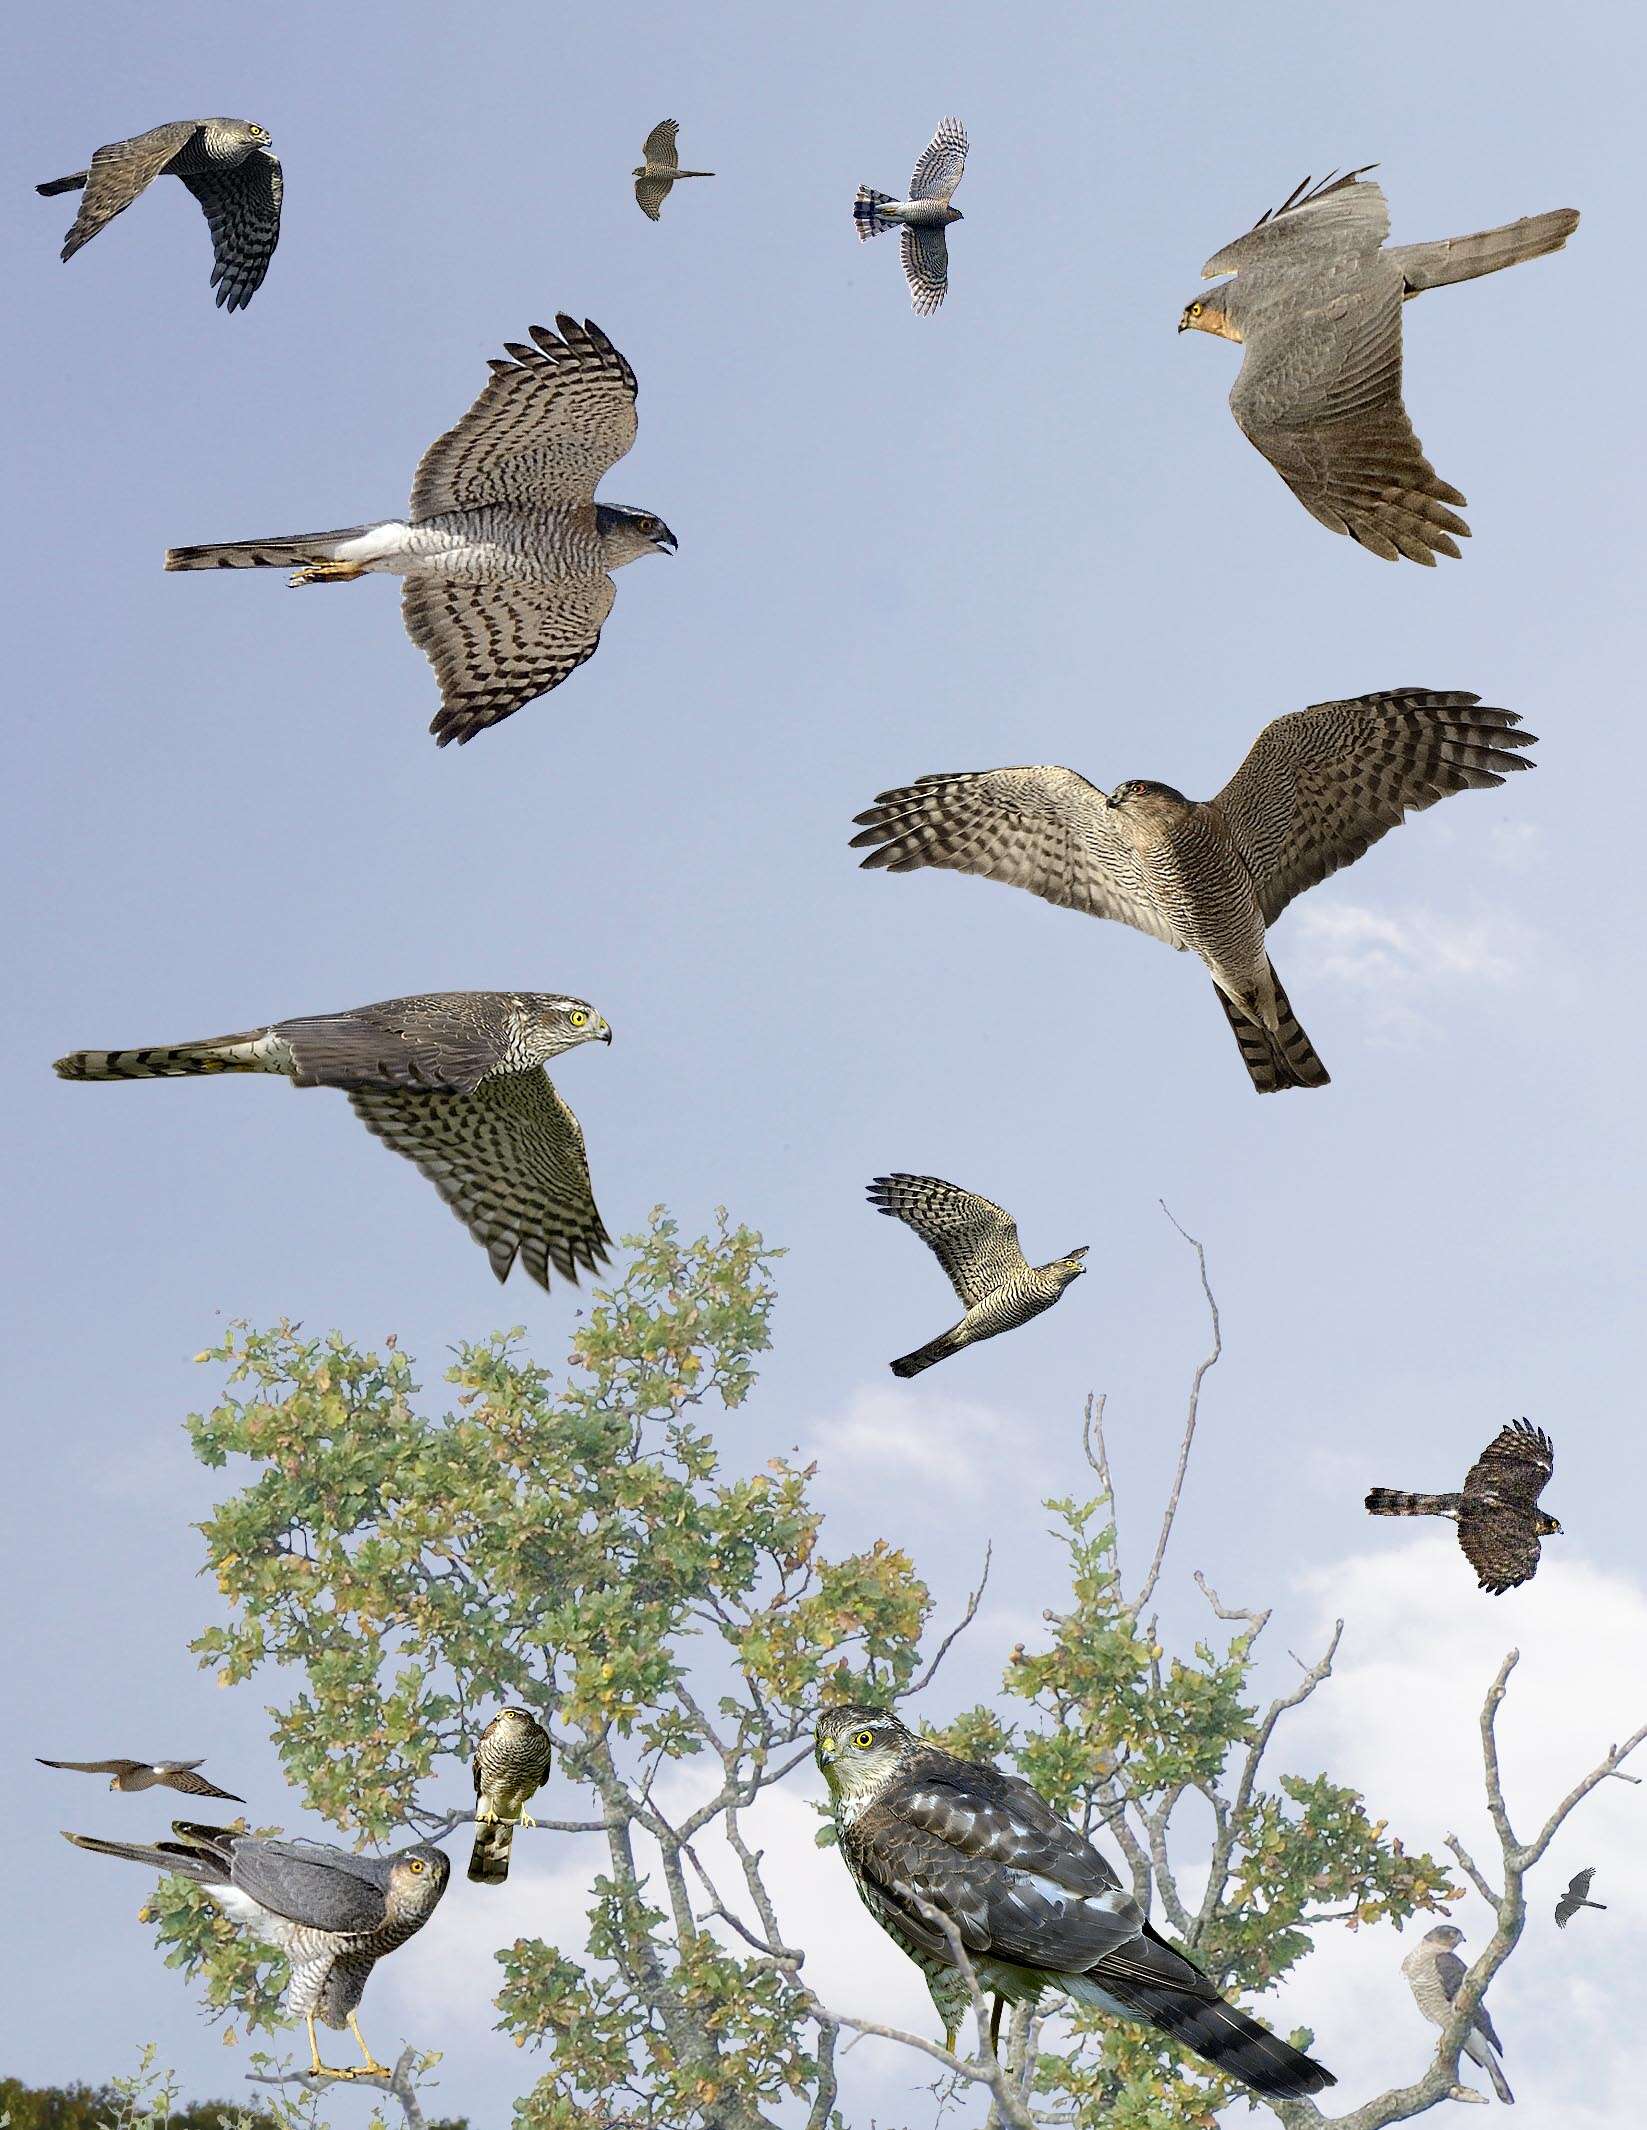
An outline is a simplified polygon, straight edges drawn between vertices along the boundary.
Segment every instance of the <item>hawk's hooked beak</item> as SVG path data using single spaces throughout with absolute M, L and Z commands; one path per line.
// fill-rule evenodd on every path
M 599 1039 L 608 1046 L 612 1044 L 613 1034 L 610 1024 L 603 1021 Z
M 816 1750 L 817 1757 L 820 1763 L 832 1762 L 837 1756 L 837 1747 L 835 1741 L 829 1737 L 819 1738 Z
M 666 527 L 662 527 L 654 539 L 654 544 L 660 552 L 672 555 L 677 551 L 678 543 L 675 535 Z

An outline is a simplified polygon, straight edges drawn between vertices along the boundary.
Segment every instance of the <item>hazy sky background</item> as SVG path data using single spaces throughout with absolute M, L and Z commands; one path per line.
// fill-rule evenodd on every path
M 579 1298 L 491 1280 L 484 1258 L 415 1172 L 370 1142 L 339 1098 L 256 1080 L 85 1089 L 51 1077 L 64 1049 L 177 1040 L 429 988 L 534 987 L 589 996 L 618 1037 L 561 1069 L 615 1233 L 663 1201 L 696 1233 L 720 1203 L 786 1248 L 775 1353 L 721 1440 L 738 1469 L 797 1444 L 818 1455 L 836 1551 L 884 1536 L 911 1548 L 951 1616 L 993 1536 L 987 1608 L 925 1704 L 938 1719 L 981 1694 L 1066 1585 L 1039 1497 L 1081 1488 L 1080 1401 L 1105 1388 L 1136 1568 L 1205 1328 L 1192 1260 L 1156 1201 L 1205 1239 L 1227 1329 L 1162 1601 L 1174 1633 L 1199 1630 L 1196 1566 L 1233 1602 L 1276 1604 L 1270 1677 L 1345 1614 L 1342 1670 L 1281 1762 L 1354 1780 L 1414 1845 L 1481 1826 L 1474 1711 L 1505 1647 L 1527 1652 L 1506 1728 L 1511 1803 L 1528 1823 L 1646 1713 L 1647 1588 L 1640 1562 L 1640 884 L 1642 27 L 1620 6 L 1000 8 L 834 8 L 804 28 L 773 8 L 214 5 L 19 13 L 4 193 L 12 622 L 10 1171 L 5 1824 L 13 1830 L 1 2067 L 41 2083 L 122 2071 L 150 2038 L 195 2093 L 230 2091 L 243 2069 L 133 1923 L 142 1875 L 69 1854 L 59 1826 L 141 1835 L 167 1812 L 34 1767 L 31 1754 L 198 1753 L 266 1819 L 286 1814 L 258 1685 L 220 1695 L 184 1646 L 218 1611 L 191 1525 L 225 1489 L 190 1463 L 178 1421 L 218 1387 L 190 1358 L 236 1316 L 402 1337 L 435 1395 L 449 1346 L 515 1320 L 558 1362 Z M 856 872 L 851 815 L 918 772 L 1039 760 L 1215 791 L 1271 715 L 1390 684 L 1473 688 L 1542 735 L 1536 773 L 1422 816 L 1285 918 L 1274 957 L 1334 1085 L 1258 1101 L 1202 971 L 1151 941 L 974 880 Z M 663 514 L 681 553 L 625 570 L 601 652 L 560 691 L 460 752 L 428 739 L 437 692 L 385 582 L 292 595 L 277 574 L 165 578 L 163 548 L 400 513 L 418 454 L 471 401 L 501 343 L 563 308 L 598 320 L 639 374 L 640 439 L 605 491 Z M 1228 417 L 1237 351 L 1172 329 L 1206 259 L 1311 172 L 1377 160 L 1399 241 L 1453 235 L 1568 203 L 1585 215 L 1569 251 L 1408 309 L 1408 404 L 1431 459 L 1471 500 L 1462 562 L 1389 567 L 1312 523 Z M 1610 1783 L 1534 1883 L 1539 1916 L 1492 1997 L 1527 2130 L 1619 2121 L 1645 1935 L 1644 1792 Z M 536 1838 L 496 1903 L 457 1883 L 435 1926 L 371 1985 L 366 2032 L 447 2050 L 438 2105 L 493 2125 L 541 2067 L 490 2031 L 496 1943 L 574 1925 L 594 1856 Z M 182 187 L 163 181 L 65 269 L 56 254 L 75 203 L 32 194 L 107 139 L 217 110 L 268 124 L 288 175 L 282 247 L 246 314 L 212 308 L 207 231 Z M 930 1169 L 1004 1200 L 1037 1259 L 1089 1241 L 1091 1273 L 1051 1316 L 906 1388 L 884 1366 L 952 1318 L 937 1267 L 862 1200 L 869 1176 Z M 1367 1484 L 1450 1485 L 1493 1430 L 1525 1412 L 1555 1435 L 1557 1539 L 1534 1586 L 1489 1602 L 1440 1530 L 1368 1524 Z M 1329 1939 L 1275 2011 L 1311 2021 L 1346 2102 L 1423 2068 L 1429 2043 L 1395 1966 L 1412 1935 Z M 770 1822 L 821 1986 L 925 2025 L 924 1993 L 816 1850 L 800 1780 Z M 901 188 L 933 124 L 956 111 L 973 139 L 944 313 L 912 317 L 893 244 L 852 241 L 854 185 Z M 848 2059 L 848 2121 L 926 2124 L 922 2066 L 868 2047 Z M 666 113 L 714 182 L 680 189 L 653 228 L 628 189 L 641 138 Z M 1609 1911 L 1558 1940 L 1547 1912 L 1568 1870 L 1593 1861 Z

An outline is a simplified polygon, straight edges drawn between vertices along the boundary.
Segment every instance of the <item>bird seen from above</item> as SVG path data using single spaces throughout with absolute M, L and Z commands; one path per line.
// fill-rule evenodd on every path
M 1468 1970 L 1456 1951 L 1464 1935 L 1455 1925 L 1445 1924 L 1431 1929 L 1400 1964 L 1419 2009 L 1432 2024 L 1444 2028 L 1450 2020 L 1452 2004 Z M 1484 2003 L 1478 2005 L 1463 2044 L 1463 2053 L 1487 2071 L 1500 2103 L 1514 2105 L 1514 2097 L 1501 2066 L 1502 2045 Z
M 443 1851 L 421 1841 L 379 1858 L 308 1840 L 265 1840 L 243 1831 L 179 1822 L 173 1824 L 174 1839 L 145 1846 L 65 1832 L 65 1839 L 82 1849 L 135 1862 L 195 1881 L 233 1921 L 284 1953 L 292 1970 L 283 2001 L 288 2015 L 304 2019 L 311 2052 L 310 2074 L 343 2079 L 390 2076 L 389 2068 L 375 2059 L 358 2026 L 356 2013 L 373 1966 L 423 1928 L 446 1890 L 451 1866 Z M 363 2055 L 363 2065 L 339 2070 L 322 2062 L 316 2032 L 316 2020 L 335 2030 L 350 2029 Z
M 632 171 L 636 202 L 646 216 L 655 222 L 660 220 L 661 209 L 675 182 L 685 179 L 714 177 L 712 171 L 684 170 L 679 167 L 677 141 L 679 122 L 668 118 L 656 125 L 647 136 L 642 148 L 643 162 Z
M 1563 1929 L 1580 1910 L 1587 1908 L 1605 1912 L 1607 1904 L 1598 1903 L 1588 1898 L 1594 1875 L 1594 1867 L 1587 1867 L 1574 1874 L 1565 1891 L 1559 1898 L 1554 1911 L 1554 1918 L 1558 1927 Z
M 1522 1418 L 1505 1426 L 1468 1470 L 1460 1493 L 1430 1494 L 1375 1487 L 1365 1496 L 1365 1506 L 1372 1515 L 1391 1517 L 1442 1516 L 1456 1521 L 1459 1546 L 1477 1575 L 1481 1590 L 1499 1595 L 1532 1579 L 1539 1563 L 1541 1535 L 1562 1535 L 1561 1523 L 1538 1508 L 1539 1498 L 1553 1471 L 1553 1447 L 1547 1434 Z
M 291 585 L 349 581 L 374 572 L 401 576 L 403 625 L 436 670 L 443 706 L 429 727 L 439 744 L 462 743 L 554 688 L 595 652 L 616 595 L 612 572 L 643 555 L 674 553 L 676 537 L 652 511 L 595 500 L 596 485 L 635 443 L 637 383 L 629 364 L 598 326 L 560 314 L 558 335 L 538 325 L 530 328 L 532 345 L 511 342 L 470 411 L 428 449 L 415 473 L 408 517 L 329 531 L 170 549 L 164 561 L 168 571 L 297 566 Z
M 548 1288 L 550 1266 L 570 1282 L 604 1264 L 610 1239 L 594 1203 L 582 1129 L 542 1068 L 552 1059 L 590 1040 L 611 1043 L 611 1027 L 585 1000 L 537 993 L 453 992 L 395 999 L 336 1014 L 293 1019 L 221 1037 L 160 1047 L 71 1053 L 54 1064 L 58 1076 L 73 1081 L 109 1081 L 258 1072 L 284 1075 L 300 1087 L 341 1088 L 366 1129 L 417 1166 L 485 1249 L 498 1280 L 505 1279 L 518 1255 L 531 1279 Z
M 930 1247 L 949 1279 L 966 1313 L 957 1324 L 920 1348 L 889 1363 L 895 1376 L 909 1378 L 974 1344 L 1017 1328 L 1054 1305 L 1068 1286 L 1085 1272 L 1086 1245 L 1042 1266 L 1030 1266 L 1021 1249 L 1015 1221 L 1001 1207 L 982 1197 L 936 1177 L 896 1173 L 875 1178 L 868 1188 L 868 1201 L 884 1214 L 904 1222 Z
M 1003 2000 L 1034 2005 L 1049 1990 L 1121 2019 L 1146 2023 L 1258 2093 L 1277 2098 L 1313 2095 L 1336 2082 L 1331 2073 L 1227 2002 L 1193 1962 L 1166 1942 L 1096 1848 L 1055 1814 L 1030 1784 L 987 1763 L 964 1760 L 917 1737 L 885 1710 L 855 1704 L 827 1709 L 816 1723 L 816 1755 L 828 1789 L 839 1846 L 857 1891 L 877 1922 L 923 1972 L 952 2051 L 970 1997 L 945 1925 L 952 1927 L 984 1993 L 996 1996 L 993 2045 Z
M 1364 178 L 1369 165 L 1315 186 L 1305 183 L 1249 232 L 1207 260 L 1202 276 L 1235 276 L 1185 305 L 1177 328 L 1232 339 L 1245 353 L 1229 402 L 1237 423 L 1315 519 L 1382 558 L 1434 565 L 1437 554 L 1458 557 L 1457 539 L 1470 531 L 1458 512 L 1467 499 L 1435 474 L 1410 423 L 1402 398 L 1402 306 L 1421 292 L 1485 275 L 1560 249 L 1579 224 L 1576 210 L 1554 210 L 1469 236 L 1386 248 L 1389 215 L 1382 189 Z
M 128 1759 L 114 1759 L 85 1762 L 49 1759 L 36 1755 L 39 1764 L 57 1769 L 111 1776 L 109 1787 L 111 1791 L 135 1792 L 163 1786 L 185 1794 L 207 1796 L 228 1801 L 245 1802 L 241 1797 L 218 1787 L 196 1772 L 204 1761 L 160 1760 L 151 1763 Z
M 270 133 L 260 125 L 237 118 L 176 121 L 96 149 L 89 168 L 36 186 L 38 194 L 49 197 L 73 190 L 84 191 L 78 213 L 66 237 L 60 257 L 66 262 L 162 174 L 175 175 L 187 186 L 205 213 L 215 253 L 211 281 L 218 306 L 233 311 L 244 308 L 261 285 L 279 239 L 283 176 L 280 162 L 269 149 Z
M 904 872 L 930 866 L 976 874 L 1027 889 L 1055 905 L 1121 921 L 1203 960 L 1258 1092 L 1325 1085 L 1330 1077 L 1296 1018 L 1269 958 L 1268 929 L 1297 896 L 1355 860 L 1406 817 L 1459 790 L 1496 786 L 1530 764 L 1516 751 L 1536 743 L 1512 712 L 1481 706 L 1475 694 L 1407 688 L 1322 703 L 1270 722 L 1217 797 L 1195 802 L 1165 783 L 1129 779 L 1107 793 L 1069 768 L 1041 765 L 926 775 L 910 786 L 881 792 L 851 844 L 870 849 L 862 865 Z
M 853 209 L 855 229 L 861 242 L 895 227 L 900 227 L 902 262 L 915 313 L 931 316 L 945 300 L 948 284 L 947 227 L 964 219 L 951 200 L 964 173 L 968 144 L 965 127 L 957 117 L 944 117 L 915 167 L 907 199 L 901 201 L 866 185 L 859 186 Z
M 490 1721 L 478 1740 L 473 1762 L 476 1829 L 467 1874 L 470 1880 L 486 1884 L 502 1884 L 507 1880 L 514 1827 L 534 1825 L 524 1808 L 548 1778 L 552 1761 L 552 1741 L 543 1726 L 525 1709 L 508 1706 Z

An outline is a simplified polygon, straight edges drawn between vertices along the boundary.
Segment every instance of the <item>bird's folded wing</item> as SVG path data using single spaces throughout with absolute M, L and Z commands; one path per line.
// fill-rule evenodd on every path
M 1027 1269 L 1013 1219 L 992 1201 L 937 1178 L 900 1173 L 876 1179 L 868 1195 L 879 1211 L 908 1225 L 935 1253 L 964 1307 L 972 1309 L 1014 1272 Z
M 913 307 L 919 315 L 931 315 L 940 307 L 947 292 L 948 255 L 945 231 L 941 226 L 904 226 L 900 237 L 902 264 L 911 293 Z
M 679 125 L 675 119 L 667 119 L 654 126 L 645 139 L 642 152 L 644 161 L 653 165 L 675 167 L 678 163 L 677 140 Z
M 125 210 L 153 181 L 197 130 L 195 120 L 180 120 L 128 139 L 100 147 L 92 158 L 78 213 L 65 241 L 62 257 L 68 259 L 117 214 Z
M 295 1084 L 343 1088 L 390 1087 L 459 1094 L 470 1094 L 482 1079 L 505 1062 L 498 1035 L 460 1000 L 435 995 L 386 1001 L 339 1014 L 297 1018 L 279 1023 L 274 1032 L 292 1048 Z
M 429 446 L 415 475 L 410 508 L 416 521 L 447 511 L 497 505 L 533 508 L 589 506 L 601 477 L 630 450 L 637 432 L 635 376 L 628 363 L 596 325 L 559 314 L 560 336 L 538 325 L 530 329 L 533 345 L 509 343 L 506 358 L 492 358 L 492 377 L 463 419 Z
M 575 1284 L 581 1268 L 593 1272 L 605 1261 L 610 1238 L 595 1206 L 581 1127 L 543 1072 L 533 1070 L 482 1084 L 472 1094 L 447 1098 L 390 1090 L 356 1089 L 348 1097 L 359 1119 L 387 1145 L 415 1163 L 487 1252 L 496 1275 L 503 1280 L 518 1254 L 529 1276 L 547 1289 L 551 1267 Z
M 1360 182 L 1368 165 L 1312 187 L 1307 179 L 1279 208 L 1267 211 L 1253 228 L 1211 257 L 1202 268 L 1203 278 L 1266 267 L 1312 269 L 1323 260 L 1376 252 L 1388 235 L 1389 217 L 1385 197 L 1376 182 Z
M 1467 1472 L 1464 1484 L 1465 1496 L 1490 1491 L 1499 1499 L 1518 1502 L 1530 1511 L 1553 1472 L 1553 1446 L 1546 1434 L 1522 1421 L 1505 1426 Z
M 337 1933 L 367 1932 L 379 1927 L 385 1918 L 388 1860 L 348 1855 L 327 1846 L 300 1841 L 264 1841 L 243 1839 L 235 1843 L 232 1854 L 232 1884 L 272 1914 L 301 1925 Z
M 560 684 L 595 652 L 615 598 L 615 584 L 605 572 L 543 584 L 520 579 L 468 581 L 425 572 L 408 575 L 402 591 L 403 618 L 408 634 L 435 667 L 443 705 L 430 727 L 440 745 L 465 742 Z
M 1514 713 L 1482 706 L 1473 694 L 1405 689 L 1320 704 L 1270 722 L 1214 803 L 1253 877 L 1266 922 L 1273 922 L 1296 896 L 1355 860 L 1405 817 L 1458 790 L 1499 785 L 1509 772 L 1532 766 L 1513 751 L 1535 743 Z
M 183 181 L 205 212 L 215 250 L 211 285 L 217 289 L 216 303 L 232 312 L 245 306 L 262 283 L 279 239 L 283 183 L 282 166 L 276 157 L 262 149 L 252 152 L 235 166 L 184 175 Z
M 875 807 L 855 817 L 862 828 L 852 847 L 873 846 L 862 865 L 900 871 L 935 867 L 971 873 L 1025 888 L 1055 905 L 1125 922 L 1171 945 L 1180 942 L 1153 900 L 1129 846 L 1109 823 L 1106 798 L 1084 778 L 1064 767 L 1038 765 L 925 776 L 912 786 L 879 793 Z
M 919 159 L 911 179 L 909 196 L 913 200 L 934 200 L 948 202 L 964 172 L 968 143 L 964 125 L 958 118 L 951 116 L 941 120 L 931 140 Z
M 655 222 L 660 220 L 661 206 L 673 188 L 673 180 L 648 176 L 636 179 L 634 186 L 635 198 L 642 211 Z

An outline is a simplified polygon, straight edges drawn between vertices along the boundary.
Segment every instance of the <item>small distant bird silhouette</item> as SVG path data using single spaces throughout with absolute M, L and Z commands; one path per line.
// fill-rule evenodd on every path
M 1067 1286 L 1084 1273 L 1087 1245 L 1041 1267 L 1031 1267 L 1020 1248 L 1015 1220 L 994 1202 L 935 1177 L 898 1173 L 876 1178 L 868 1188 L 869 1201 L 882 1213 L 906 1223 L 933 1250 L 967 1312 L 960 1322 L 922 1347 L 889 1363 L 893 1372 L 904 1379 L 915 1375 L 969 1346 L 1020 1326 L 1058 1302 Z
M 654 127 L 643 144 L 643 162 L 633 170 L 635 198 L 642 211 L 656 223 L 660 218 L 661 207 L 677 180 L 714 177 L 713 171 L 683 170 L 678 165 L 677 139 L 679 122 L 668 118 Z
M 161 1760 L 150 1763 L 128 1759 L 114 1759 L 85 1762 L 57 1760 L 36 1756 L 39 1764 L 63 1770 L 111 1775 L 110 1790 L 133 1792 L 164 1786 L 186 1794 L 208 1796 L 235 1802 L 245 1802 L 238 1795 L 219 1788 L 196 1772 L 203 1764 L 203 1760 Z
M 1537 1508 L 1539 1497 L 1553 1470 L 1553 1448 L 1549 1436 L 1523 1418 L 1504 1427 L 1467 1472 L 1461 1493 L 1427 1494 L 1378 1487 L 1366 1495 L 1365 1508 L 1375 1516 L 1444 1516 L 1456 1520 L 1460 1547 L 1477 1573 L 1481 1589 L 1498 1595 L 1531 1579 L 1539 1563 L 1541 1535 L 1562 1535 L 1560 1522 Z
M 205 212 L 214 247 L 212 282 L 218 306 L 233 311 L 244 307 L 262 283 L 279 238 L 283 177 L 280 162 L 267 148 L 271 135 L 260 125 L 237 118 L 177 121 L 96 149 L 89 168 L 35 187 L 46 198 L 83 187 L 84 197 L 60 254 L 65 263 L 164 172 L 179 177 Z
M 1573 1875 L 1565 1892 L 1559 1899 L 1554 1911 L 1555 1921 L 1562 1930 L 1580 1909 L 1589 1908 L 1605 1912 L 1607 1905 L 1590 1900 L 1588 1896 L 1594 1875 L 1594 1867 L 1588 1867 Z
M 547 1779 L 552 1765 L 552 1743 L 548 1733 L 526 1709 L 508 1706 L 492 1719 L 480 1736 L 473 1761 L 476 1830 L 467 1875 L 474 1882 L 499 1885 L 507 1879 L 514 1826 L 534 1825 L 524 1807 Z
M 852 212 L 860 242 L 900 225 L 903 268 L 917 315 L 932 315 L 944 301 L 948 283 L 947 226 L 964 218 L 950 203 L 964 172 L 968 143 L 964 124 L 956 117 L 943 118 L 916 166 L 910 184 L 910 197 L 902 201 L 865 185 L 859 187 Z
M 1432 1929 L 1400 1963 L 1420 2012 L 1433 2024 L 1444 2029 L 1451 2016 L 1452 2004 L 1468 1970 L 1454 1948 L 1463 1942 L 1463 1932 L 1449 1923 Z M 1478 2006 L 1463 2044 L 1463 2053 L 1487 2071 L 1501 2104 L 1514 2105 L 1514 2097 L 1501 2066 L 1502 2045 L 1484 2002 Z

